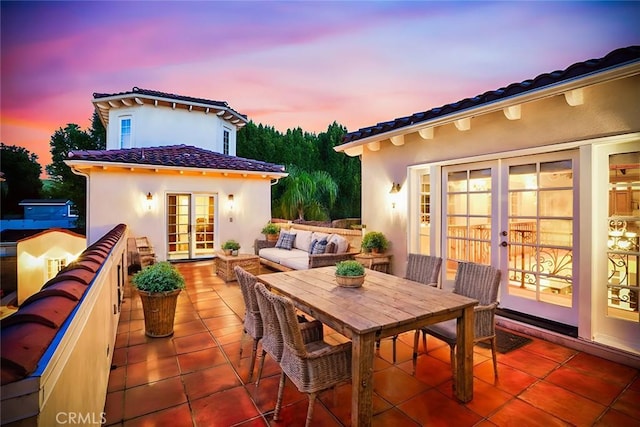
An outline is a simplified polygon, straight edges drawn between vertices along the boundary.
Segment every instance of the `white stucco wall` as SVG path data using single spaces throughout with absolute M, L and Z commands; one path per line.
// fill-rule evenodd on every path
M 217 250 L 226 239 L 235 239 L 240 243 L 242 252 L 253 253 L 254 240 L 261 237 L 260 230 L 271 217 L 270 180 L 261 178 L 224 177 L 220 174 L 212 175 L 167 173 L 147 171 L 99 171 L 94 169 L 89 180 L 88 221 L 88 243 L 94 242 L 119 223 L 128 224 L 130 236 L 147 236 L 153 246 L 158 260 L 165 260 L 167 255 L 166 194 L 171 193 L 196 193 L 217 194 L 218 200 L 216 215 L 218 221 L 215 225 L 215 245 Z M 228 211 L 227 200 L 229 194 L 234 194 L 233 214 Z M 146 195 L 149 191 L 154 196 L 151 210 L 146 207 Z M 228 221 L 232 214 L 233 222 Z
M 48 280 L 47 275 L 47 260 L 64 258 L 67 265 L 77 257 L 87 246 L 85 237 L 73 233 L 52 229 L 31 237 L 17 242 L 18 269 L 17 278 L 17 288 L 18 304 L 22 304 L 28 297 L 39 291 Z
M 407 208 L 411 190 L 407 184 L 408 166 L 458 159 L 464 162 L 490 158 L 492 153 L 500 153 L 536 147 L 548 147 L 548 151 L 554 151 L 554 145 L 600 137 L 623 134 L 640 131 L 640 75 L 584 88 L 584 105 L 569 106 L 562 95 L 522 104 L 520 120 L 508 120 L 501 111 L 471 118 L 471 129 L 467 131 L 458 131 L 453 123 L 435 128 L 433 139 L 422 139 L 415 131 L 404 136 L 405 145 L 395 147 L 388 139 L 380 140 L 380 151 L 372 151 L 365 147 L 362 154 L 362 220 L 368 231 L 383 231 L 392 242 L 391 252 L 393 256 L 392 268 L 393 274 L 403 274 L 405 267 L 408 248 Z M 398 182 L 402 184 L 396 209 L 391 208 L 390 190 L 392 182 Z
M 132 121 L 131 147 L 122 148 L 151 147 L 183 144 L 199 147 L 216 152 L 223 153 L 223 128 L 228 129 L 230 134 L 229 155 L 236 155 L 236 127 L 213 113 L 206 114 L 201 111 L 194 111 L 190 112 L 182 106 L 174 109 L 162 106 L 155 107 L 147 104 L 128 107 L 112 108 L 109 112 L 109 123 L 107 131 L 107 149 L 120 149 L 120 117 L 131 117 Z

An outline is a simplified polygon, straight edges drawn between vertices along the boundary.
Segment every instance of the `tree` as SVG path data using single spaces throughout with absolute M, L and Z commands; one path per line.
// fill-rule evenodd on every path
M 106 145 L 105 139 L 106 133 L 95 111 L 92 118 L 92 128 L 85 132 L 76 124 L 68 124 L 64 129 L 60 128 L 52 135 L 50 143 L 52 159 L 52 163 L 46 166 L 46 170 L 53 182 L 51 190 L 51 196 L 71 200 L 74 204 L 78 212 L 77 227 L 84 227 L 86 223 L 86 185 L 85 178 L 74 174 L 64 162 L 68 157 L 69 152 L 75 150 L 98 150 L 105 149 Z
M 335 122 L 328 126 L 327 131 L 316 135 L 304 131 L 300 128 L 290 129 L 284 134 L 277 131 L 272 127 L 256 125 L 251 121 L 237 133 L 237 156 L 265 161 L 278 164 L 288 165 L 292 164 L 305 171 L 324 171 L 329 174 L 338 187 L 337 193 L 341 195 L 332 206 L 328 206 L 328 214 L 330 218 L 360 217 L 361 208 L 361 166 L 359 158 L 347 156 L 343 153 L 335 153 L 334 146 L 341 144 L 346 128 Z M 286 189 L 285 178 L 276 185 L 272 186 L 272 198 L 274 209 L 273 216 L 283 215 L 280 211 L 279 203 Z
M 318 171 L 308 172 L 292 165 L 288 167 L 289 176 L 282 180 L 285 190 L 277 205 L 281 214 L 285 219 L 316 220 L 325 220 L 329 218 L 329 211 L 335 202 L 338 189 L 337 185 L 328 173 L 324 171 Z
M 37 162 L 38 156 L 22 147 L 0 143 L 0 169 L 3 174 L 5 181 L 2 186 L 1 198 L 2 216 L 11 215 L 20 215 L 23 211 L 19 204 L 20 200 L 32 198 L 39 198 L 41 193 L 42 183 L 39 178 L 43 167 Z

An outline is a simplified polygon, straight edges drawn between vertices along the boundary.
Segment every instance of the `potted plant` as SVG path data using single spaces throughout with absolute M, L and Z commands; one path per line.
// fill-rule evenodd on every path
M 383 233 L 379 232 L 372 231 L 366 233 L 362 240 L 361 246 L 365 253 L 366 252 L 381 253 L 387 250 L 389 246 L 389 242 L 386 238 Z
M 339 286 L 348 287 L 361 287 L 364 281 L 365 273 L 364 267 L 357 261 L 352 260 L 347 260 L 336 263 L 336 281 Z
M 265 235 L 267 241 L 276 241 L 278 240 L 278 236 L 280 232 L 280 227 L 272 222 L 268 222 L 263 228 L 261 232 L 261 233 Z
M 165 337 L 173 334 L 173 328 L 177 298 L 181 290 L 185 288 L 185 280 L 181 273 L 169 262 L 164 261 L 147 266 L 132 277 L 132 284 L 137 290 L 142 302 L 144 315 L 146 335 L 152 337 Z
M 240 244 L 236 241 L 232 239 L 225 241 L 222 246 L 223 252 L 224 250 L 225 255 L 232 255 L 237 256 L 240 248 Z

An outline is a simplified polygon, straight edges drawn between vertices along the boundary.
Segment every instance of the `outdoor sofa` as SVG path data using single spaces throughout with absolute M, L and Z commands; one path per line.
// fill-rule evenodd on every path
M 300 270 L 334 265 L 340 261 L 351 259 L 360 252 L 361 230 L 356 230 L 326 227 L 310 226 L 310 225 L 282 223 L 280 234 L 277 243 L 259 239 L 255 241 L 255 253 L 259 255 L 261 264 L 280 271 Z

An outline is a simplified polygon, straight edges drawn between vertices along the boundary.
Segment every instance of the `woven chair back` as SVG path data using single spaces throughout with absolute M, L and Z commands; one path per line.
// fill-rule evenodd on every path
M 442 262 L 442 258 L 433 256 L 410 253 L 408 256 L 408 260 L 405 279 L 414 281 L 434 286 L 438 286 L 441 266 Z
M 454 293 L 477 299 L 480 305 L 488 305 L 496 302 L 497 298 L 501 275 L 501 271 L 491 266 L 472 263 L 466 263 L 460 262 L 457 269 L 454 288 Z
M 263 350 L 267 352 L 276 362 L 280 362 L 282 356 L 284 343 L 279 320 L 272 302 L 268 295 L 273 295 L 263 284 L 258 282 L 255 286 L 255 291 L 259 308 L 263 322 L 263 331 L 262 344 Z
M 263 335 L 263 323 L 258 304 L 255 291 L 256 277 L 239 266 L 235 266 L 234 269 L 242 294 L 245 307 L 245 312 L 244 327 L 248 334 L 255 339 L 260 339 Z

